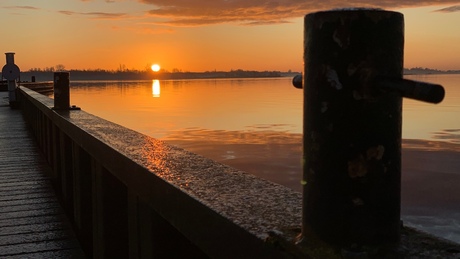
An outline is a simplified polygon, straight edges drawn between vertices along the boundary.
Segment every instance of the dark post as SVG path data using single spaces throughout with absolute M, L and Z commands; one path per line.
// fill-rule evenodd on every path
M 55 72 L 54 75 L 54 105 L 53 109 L 56 110 L 80 110 L 80 107 L 78 107 L 74 105 L 70 106 L 70 87 L 69 72 Z
M 70 89 L 69 91 L 70 86 L 69 73 L 67 72 L 55 72 L 54 75 L 54 109 L 59 110 L 68 110 L 70 107 Z
M 18 102 L 16 99 L 16 94 L 17 84 L 16 82 L 20 76 L 20 70 L 18 66 L 14 63 L 14 57 L 15 53 L 11 52 L 7 52 L 9 53 L 5 53 L 6 57 L 6 65 L 3 66 L 2 71 L 2 77 L 6 79 L 7 79 L 8 85 L 9 102 L 11 107 L 16 107 L 18 106 Z
M 304 205 L 302 237 L 306 243 L 311 239 L 319 239 L 329 244 L 352 249 L 369 245 L 398 244 L 400 232 L 401 121 L 402 107 L 402 96 L 394 91 L 387 91 L 375 83 L 377 76 L 392 78 L 402 78 L 403 66 L 404 24 L 403 15 L 399 13 L 373 9 L 348 9 L 313 13 L 305 16 L 304 53 L 304 138 L 303 142 L 304 156 L 303 182 L 304 188 Z

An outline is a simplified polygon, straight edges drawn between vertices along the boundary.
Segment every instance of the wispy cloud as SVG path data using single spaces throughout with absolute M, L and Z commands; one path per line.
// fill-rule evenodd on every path
M 335 8 L 358 7 L 377 8 L 392 9 L 433 5 L 442 5 L 457 4 L 459 0 L 359 0 L 353 1 L 325 0 L 321 1 L 313 0 L 249 0 L 196 0 L 192 1 L 188 0 L 137 0 L 143 3 L 152 5 L 156 8 L 148 11 L 148 15 L 165 19 L 165 21 L 156 24 L 175 26 L 195 26 L 224 23 L 235 23 L 245 25 L 255 25 L 285 23 L 289 22 L 291 19 L 301 17 L 310 12 L 320 10 L 325 10 Z M 457 6 L 445 11 L 446 12 L 458 11 Z
M 111 29 L 115 31 L 128 31 L 133 32 L 139 34 L 149 34 L 153 35 L 162 34 L 172 34 L 176 32 L 176 31 L 170 28 L 152 28 L 147 26 L 152 25 L 149 23 L 143 23 L 145 24 L 141 24 L 141 26 L 112 26 Z
M 136 32 L 142 34 L 171 34 L 175 33 L 175 31 L 171 29 L 157 28 L 143 28 L 137 29 L 136 27 Z
M 127 13 L 118 13 L 98 12 L 77 12 L 65 10 L 62 10 L 58 12 L 65 15 L 76 15 L 89 16 L 95 19 L 113 20 L 122 19 L 126 18 L 128 16 Z
M 6 6 L 2 8 L 9 9 L 19 9 L 34 10 L 39 10 L 41 9 L 33 6 Z
M 443 12 L 447 13 L 456 12 L 460 11 L 460 5 L 454 5 L 456 6 L 452 6 L 445 8 L 441 8 L 443 9 L 436 10 L 436 12 Z
M 116 1 L 118 0 L 104 0 L 105 2 L 110 3 L 120 2 L 124 0 L 119 1 L 121 0 Z M 81 0 L 79 1 L 86 2 L 91 2 L 95 0 Z

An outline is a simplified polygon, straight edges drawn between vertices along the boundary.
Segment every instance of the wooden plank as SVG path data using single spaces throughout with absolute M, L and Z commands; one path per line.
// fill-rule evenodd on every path
M 0 207 L 0 213 L 19 212 L 36 210 L 40 210 L 51 209 L 60 208 L 60 207 L 59 203 L 51 201 L 47 201 L 42 203 L 24 204 L 13 205 L 5 207 Z
M 38 217 L 31 217 L 12 219 L 6 219 L 0 220 L 0 228 L 6 227 L 17 226 L 15 227 L 21 226 L 38 224 L 39 225 L 51 223 L 61 223 L 65 221 L 63 218 L 65 216 L 62 214 L 57 214 L 53 215 L 49 215 Z M 2 229 L 1 234 L 6 234 L 7 232 L 8 231 Z
M 1 104 L 0 109 L 0 234 L 0 258 L 86 258 L 59 203 L 51 184 L 50 169 L 26 125 L 19 110 L 12 109 L 8 106 Z M 0 92 L 0 103 L 5 104 L 5 93 Z
M 50 251 L 45 251 L 33 253 L 27 253 L 27 258 L 31 259 L 35 258 L 39 259 L 46 258 L 85 258 L 85 256 L 81 250 L 79 249 L 68 249 L 64 250 Z M 18 258 L 23 259 L 24 255 L 22 254 L 18 254 L 20 255 L 11 255 L 3 257 L 13 259 Z
M 77 241 L 73 239 L 68 240 L 66 239 L 64 240 L 50 240 L 38 242 L 24 243 L 9 245 L 1 246 L 0 252 L 0 256 L 17 255 L 28 253 L 35 253 L 39 252 L 52 251 L 66 249 L 74 249 L 80 247 Z
M 42 193 L 37 193 L 21 195 L 7 196 L 2 196 L 0 197 L 0 201 L 19 200 L 30 199 L 37 198 L 54 197 L 54 193 L 50 192 L 45 192 L 47 193 L 40 192 Z
M 5 196 L 11 196 L 29 194 L 41 193 L 46 192 L 44 193 L 53 192 L 55 191 L 50 187 L 36 187 L 38 188 L 26 189 L 14 189 L 7 191 L 1 190 L 0 193 L 0 197 Z M 2 206 L 1 203 L 0 201 L 0 206 Z
M 19 234 L 16 234 L 0 236 L 0 247 L 7 245 L 15 245 L 23 243 L 41 242 L 45 241 L 69 239 L 69 231 L 64 229 L 58 229 L 56 230 L 51 230 L 44 232 L 35 232 Z

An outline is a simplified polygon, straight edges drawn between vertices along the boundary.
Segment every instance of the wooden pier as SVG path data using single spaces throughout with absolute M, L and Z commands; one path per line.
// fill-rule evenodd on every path
M 302 198 L 300 193 L 165 143 L 90 114 L 83 110 L 69 109 L 56 109 L 55 100 L 22 86 L 17 89 L 18 110 L 11 109 L 6 99 L 7 93 L 0 93 L 0 258 L 82 258 L 86 255 L 93 258 L 309 258 L 310 253 L 318 253 L 318 258 L 368 257 L 364 254 L 346 251 L 333 246 L 327 247 L 316 241 L 298 242 L 302 212 Z M 387 258 L 459 258 L 460 245 L 433 237 L 403 226 L 400 242 L 389 251 Z
M 20 110 L 11 109 L 8 104 L 8 92 L 0 92 L 0 258 L 81 258 L 85 257 L 66 217 L 53 190 L 49 176 L 50 168 L 43 157 L 27 127 Z

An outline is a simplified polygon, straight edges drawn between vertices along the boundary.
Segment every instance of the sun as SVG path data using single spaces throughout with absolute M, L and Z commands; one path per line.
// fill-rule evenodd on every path
M 160 66 L 157 64 L 153 64 L 151 67 L 152 71 L 157 72 L 160 70 Z

